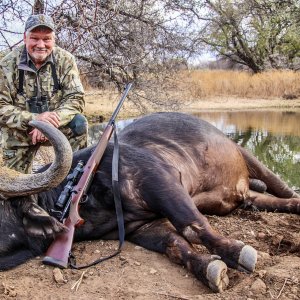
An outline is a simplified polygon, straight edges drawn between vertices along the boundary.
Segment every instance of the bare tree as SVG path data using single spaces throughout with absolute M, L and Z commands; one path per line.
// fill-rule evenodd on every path
M 24 0 L 24 3 L 19 3 L 22 1 L 14 0 L 2 0 L 0 4 L 0 51 L 3 52 L 10 50 L 15 46 L 20 43 L 20 39 L 22 32 L 22 28 L 17 28 L 13 25 L 20 21 L 24 21 L 30 13 L 32 9 L 28 2 Z M 14 36 L 18 36 L 18 39 L 15 39 Z
M 166 63 L 175 57 L 187 58 L 194 52 L 194 43 L 191 37 L 183 27 L 178 25 L 179 17 L 175 15 L 163 1 L 151 0 L 125 1 L 89 1 L 84 3 L 73 1 L 65 1 L 54 13 L 55 19 L 59 20 L 58 33 L 60 45 L 74 53 L 81 61 L 82 71 L 94 78 L 100 73 L 101 78 L 106 77 L 118 85 L 125 81 L 134 80 L 142 91 L 139 95 L 150 99 L 153 104 L 167 104 L 174 105 L 174 101 L 165 102 L 165 97 L 153 97 L 153 90 L 157 90 L 157 85 L 167 85 L 171 83 L 166 80 L 161 80 L 161 70 L 166 71 Z
M 134 81 L 141 91 L 138 95 L 150 99 L 154 105 L 163 105 L 168 104 L 174 106 L 179 102 L 175 99 L 166 101 L 166 97 L 154 97 L 152 91 L 157 89 L 158 84 L 162 87 L 166 86 L 166 90 L 175 84 L 168 80 L 162 80 L 161 71 L 169 72 L 175 61 L 185 61 L 195 53 L 198 47 L 195 27 L 190 27 L 189 11 L 172 5 L 172 1 L 150 0 L 138 0 L 134 1 L 124 0 L 46 0 L 44 1 L 36 1 L 35 10 L 42 8 L 45 12 L 53 17 L 56 23 L 57 41 L 58 45 L 68 50 L 76 56 L 79 61 L 81 73 L 98 84 L 105 82 L 114 82 L 120 89 L 124 82 Z M 34 1 L 24 1 L 20 7 L 15 4 L 21 1 L 5 0 L 0 6 L 0 15 L 9 16 L 7 22 L 0 22 L 0 49 L 10 49 L 16 44 L 10 42 L 13 32 L 5 30 L 13 17 L 23 20 L 33 9 Z
M 43 14 L 45 11 L 45 5 L 44 0 L 35 0 L 33 6 L 33 14 Z
M 202 47 L 207 47 L 216 54 L 239 64 L 247 66 L 255 72 L 261 71 L 267 68 L 288 68 L 295 69 L 299 68 L 300 38 L 299 28 L 300 12 L 300 4 L 298 0 L 139 0 L 134 1 L 124 0 L 36 0 L 36 4 L 48 14 L 53 16 L 57 25 L 58 44 L 72 52 L 81 62 L 82 72 L 99 82 L 106 78 L 117 84 L 130 80 L 142 81 L 143 75 L 148 74 L 157 74 L 157 70 L 164 68 L 169 70 L 169 61 L 189 59 L 192 55 L 201 53 Z M 0 4 L 0 32 L 0 50 L 13 48 L 17 42 L 11 38 L 14 33 L 22 33 L 14 27 L 9 25 L 18 20 L 24 21 L 25 17 L 31 12 L 34 1 L 3 0 Z

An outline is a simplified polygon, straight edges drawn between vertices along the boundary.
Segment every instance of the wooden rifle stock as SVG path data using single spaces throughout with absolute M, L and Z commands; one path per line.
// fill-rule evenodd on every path
M 133 84 L 128 84 L 124 93 L 117 107 L 103 133 L 95 149 L 85 166 L 82 174 L 77 184 L 72 191 L 70 205 L 69 216 L 65 219 L 64 224 L 69 230 L 60 234 L 59 234 L 49 247 L 43 260 L 44 264 L 55 266 L 61 268 L 67 268 L 71 251 L 75 229 L 78 226 L 82 225 L 84 221 L 79 214 L 80 200 L 86 195 L 95 173 L 97 170 L 115 127 L 115 119 L 130 89 Z

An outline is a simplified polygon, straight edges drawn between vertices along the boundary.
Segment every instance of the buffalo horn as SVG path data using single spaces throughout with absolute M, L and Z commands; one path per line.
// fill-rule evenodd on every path
M 48 169 L 40 173 L 32 174 L 25 174 L 3 167 L 0 168 L 0 198 L 5 199 L 17 196 L 24 196 L 33 194 L 50 189 L 58 185 L 67 175 L 70 169 L 72 161 L 72 149 L 66 137 L 57 129 L 49 123 L 38 121 L 32 121 L 28 124 L 38 129 L 49 139 L 54 148 L 55 154 L 55 160 Z

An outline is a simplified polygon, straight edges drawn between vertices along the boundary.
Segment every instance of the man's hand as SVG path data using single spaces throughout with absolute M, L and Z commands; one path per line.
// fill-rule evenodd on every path
M 58 128 L 60 124 L 60 120 L 59 115 L 55 112 L 44 112 L 42 113 L 37 115 L 35 119 L 36 120 L 45 122 L 49 123 L 55 127 Z M 43 143 L 44 142 L 48 140 L 43 134 L 42 132 L 35 128 L 30 133 L 29 131 L 29 135 L 31 135 L 31 137 L 33 145 L 34 145 L 39 142 Z
M 43 121 L 51 124 L 57 128 L 60 126 L 60 119 L 59 115 L 55 112 L 44 112 L 42 113 L 37 115 L 35 119 L 39 121 Z
M 29 135 L 31 135 L 31 137 L 33 145 L 34 145 L 39 142 L 41 142 L 42 143 L 47 141 L 48 140 L 46 136 L 40 131 L 38 129 L 34 128 L 30 133 L 29 131 Z

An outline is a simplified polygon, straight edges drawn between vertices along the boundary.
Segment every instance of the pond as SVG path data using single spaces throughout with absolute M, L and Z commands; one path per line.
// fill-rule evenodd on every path
M 194 115 L 209 122 L 218 128 L 234 141 L 251 151 L 257 158 L 277 174 L 293 188 L 300 189 L 300 110 L 252 110 L 250 111 L 240 111 L 204 112 L 193 113 Z M 99 124 L 90 127 L 89 132 L 89 143 L 96 143 L 99 137 L 99 133 L 105 125 Z M 117 129 L 118 131 L 126 126 L 134 120 L 130 119 L 117 122 Z

